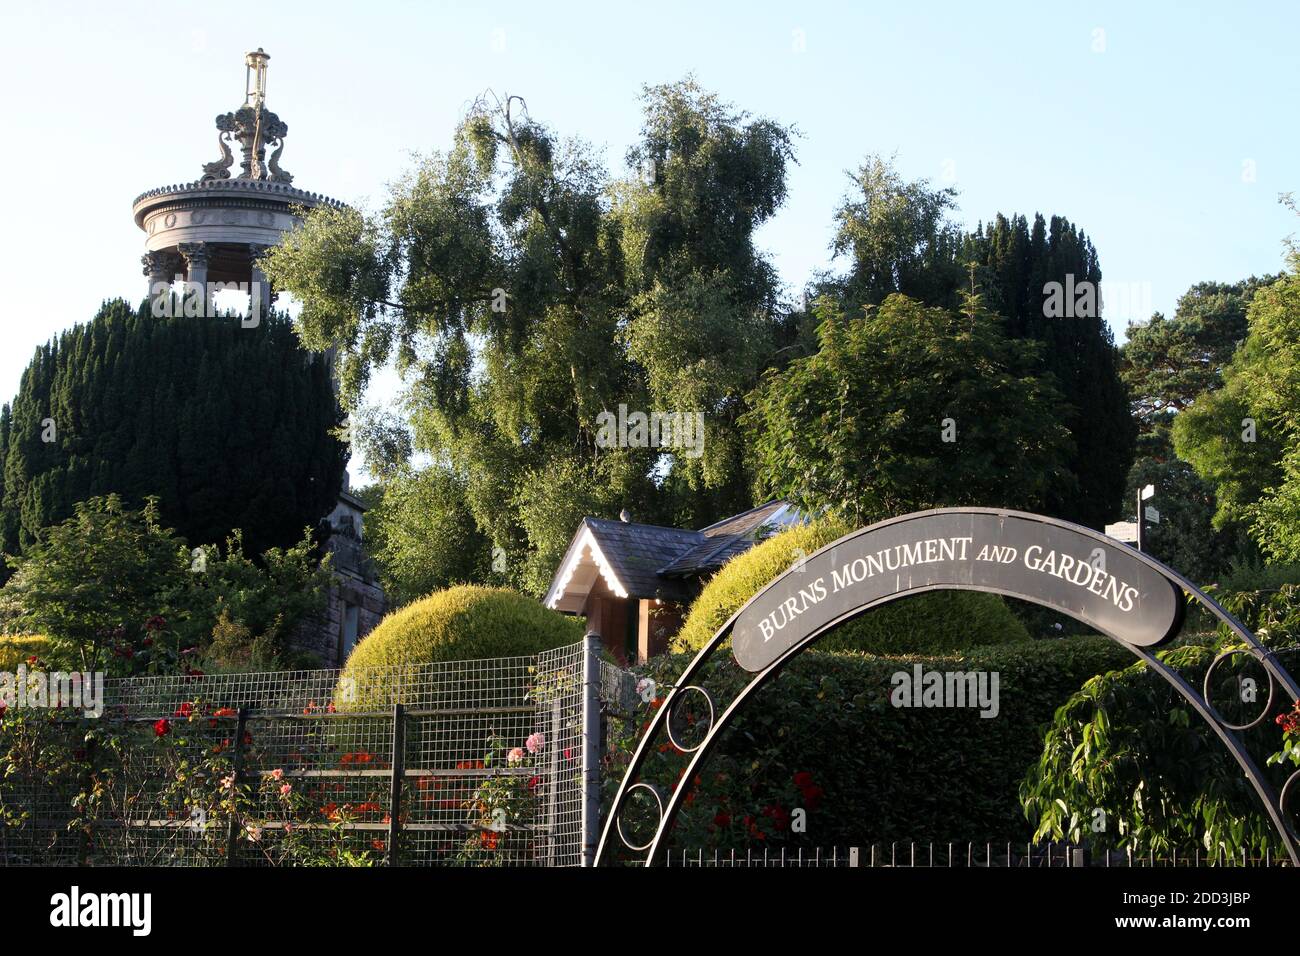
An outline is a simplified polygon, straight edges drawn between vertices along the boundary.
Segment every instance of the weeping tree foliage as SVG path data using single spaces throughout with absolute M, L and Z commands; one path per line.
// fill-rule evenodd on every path
M 489 579 L 492 574 L 492 546 L 479 531 L 466 502 L 464 482 L 449 468 L 432 466 L 418 470 L 405 469 L 389 475 L 359 492 L 369 506 L 365 521 L 367 552 L 379 568 L 387 600 L 397 608 L 449 585 L 473 583 Z
M 346 458 L 346 448 L 332 433 L 342 422 L 325 361 L 302 350 L 286 317 L 268 314 L 256 328 L 243 328 L 237 318 L 153 317 L 147 304 L 137 311 L 121 300 L 106 302 L 91 322 L 73 327 L 39 349 L 23 375 L 18 394 L 0 417 L 0 449 L 4 452 L 0 496 L 4 553 L 17 554 L 31 548 L 43 529 L 72 515 L 77 502 L 113 493 L 137 508 L 151 495 L 159 498 L 160 520 L 194 545 L 219 542 L 239 528 L 251 553 L 296 544 L 307 526 L 314 526 L 334 507 Z
M 340 350 L 344 401 L 355 406 L 372 371 L 392 359 L 403 376 L 412 452 L 440 471 L 424 484 L 393 469 L 386 480 L 403 483 L 393 508 L 409 512 L 414 494 L 434 505 L 454 492 L 475 527 L 471 546 L 484 550 L 469 563 L 491 561 L 493 578 L 536 593 L 544 589 L 582 515 L 612 516 L 629 506 L 637 520 L 702 524 L 751 505 L 737 422 L 744 400 L 784 336 L 772 267 L 754 245 L 753 232 L 782 204 L 791 134 L 778 124 L 734 111 L 689 81 L 645 89 L 643 137 L 627 156 L 628 174 L 612 179 L 587 143 L 563 139 L 531 116 L 522 98 L 482 99 L 468 113 L 447 150 L 420 160 L 375 214 L 319 208 L 268 257 L 267 272 L 302 302 L 301 334 L 308 347 Z M 630 411 L 701 412 L 707 437 L 699 457 L 668 447 L 624 447 L 601 442 L 602 413 L 617 413 L 621 404 Z M 454 535 L 448 526 L 429 547 L 447 555 Z

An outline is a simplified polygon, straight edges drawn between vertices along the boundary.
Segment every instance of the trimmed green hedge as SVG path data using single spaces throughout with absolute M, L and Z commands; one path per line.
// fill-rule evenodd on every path
M 509 589 L 464 585 L 436 592 L 385 617 L 351 652 L 343 672 L 380 667 L 475 659 L 524 656 L 582 641 L 584 630 L 582 620 L 546 608 L 537 601 Z
M 334 702 L 339 709 L 353 712 L 387 710 L 400 693 L 400 682 L 395 683 L 385 668 L 454 661 L 526 656 L 580 642 L 584 633 L 583 621 L 546 608 L 535 600 L 510 589 L 463 585 L 436 592 L 387 616 L 353 650 L 342 671 Z M 528 688 L 522 677 L 517 693 L 521 704 Z M 454 684 L 446 689 L 449 704 L 457 694 Z
M 30 657 L 35 656 L 46 662 L 50 656 L 50 641 L 48 637 L 37 635 L 0 635 L 0 672 L 15 672 L 19 664 L 26 662 Z
M 879 657 L 860 653 L 807 652 L 796 657 L 774 682 L 756 694 L 708 762 L 691 807 L 673 840 L 678 846 L 860 845 L 867 841 L 1024 841 L 1032 833 L 1017 792 L 1028 768 L 1038 760 L 1052 716 L 1090 677 L 1129 665 L 1134 656 L 1107 638 L 1095 636 L 977 648 L 959 655 Z M 892 675 L 920 663 L 925 670 L 998 672 L 1000 710 L 995 718 L 982 718 L 977 708 L 901 708 L 891 705 Z M 716 700 L 733 693 L 750 677 L 726 662 L 705 679 Z M 674 680 L 688 661 L 683 654 L 653 660 L 646 671 L 662 686 Z M 800 805 L 808 811 L 807 833 L 795 834 L 771 822 Z M 652 757 L 651 775 L 667 784 L 678 771 L 672 752 Z M 808 776 L 823 793 L 808 807 Z
M 999 596 L 971 591 L 937 591 L 905 598 L 877 608 L 835 629 L 817 643 L 820 650 L 866 651 L 873 653 L 949 653 L 977 646 L 1027 640 L 1030 636 L 1022 623 Z M 685 623 L 673 642 L 674 651 L 694 651 L 700 649 L 740 606 L 798 559 L 800 555 L 809 555 L 852 530 L 850 525 L 827 519 L 781 532 L 728 562 L 707 584 L 692 605 Z

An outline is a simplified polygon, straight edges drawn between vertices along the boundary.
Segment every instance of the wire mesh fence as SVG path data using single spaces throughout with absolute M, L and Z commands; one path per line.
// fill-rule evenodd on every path
M 7 864 L 246 865 L 341 864 L 572 866 L 582 864 L 584 848 L 592 839 L 584 810 L 588 787 L 590 710 L 626 692 L 627 676 L 607 663 L 590 672 L 583 668 L 596 646 L 579 644 L 531 656 L 432 664 L 347 674 L 334 670 L 109 680 L 105 684 L 105 714 L 96 720 L 51 709 L 7 725 L 7 766 L 0 782 L 0 862 Z
M 672 848 L 664 854 L 664 864 L 669 867 L 690 868 L 976 868 L 980 869 L 1105 867 L 1122 868 L 1209 867 L 1265 867 L 1286 866 L 1289 862 L 1266 851 L 1263 856 L 1221 853 L 1214 855 L 1200 848 L 1158 854 L 1116 850 L 1100 851 L 1068 843 L 1022 844 L 1018 843 L 869 843 L 859 846 L 797 848 Z

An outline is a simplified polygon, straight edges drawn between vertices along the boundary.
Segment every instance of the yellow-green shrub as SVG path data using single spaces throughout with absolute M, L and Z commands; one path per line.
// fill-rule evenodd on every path
M 819 650 L 857 650 L 875 653 L 936 653 L 1029 639 L 1026 629 L 998 595 L 964 591 L 935 591 L 899 600 L 877 608 L 841 626 L 817 642 Z M 826 519 L 785 530 L 732 559 L 709 581 L 691 607 L 683 627 L 674 640 L 674 651 L 695 651 L 704 645 L 741 605 L 803 555 L 809 555 L 852 530 L 851 526 L 835 519 Z
M 356 645 L 346 663 L 343 673 L 381 667 L 488 658 L 523 656 L 581 641 L 585 629 L 581 620 L 543 607 L 539 602 L 509 589 L 466 585 L 439 591 L 386 616 L 374 630 Z
M 0 672 L 14 672 L 19 664 L 27 661 L 30 657 L 35 656 L 44 661 L 48 660 L 50 653 L 50 638 L 40 635 L 0 635 Z

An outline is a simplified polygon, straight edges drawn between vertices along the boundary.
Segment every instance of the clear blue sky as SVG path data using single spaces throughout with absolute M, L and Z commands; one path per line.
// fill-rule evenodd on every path
M 1281 268 L 1281 242 L 1297 223 L 1276 201 L 1278 192 L 1300 190 L 1299 71 L 1300 4 L 671 3 L 341 3 L 5 3 L 0 15 L 0 49 L 6 133 L 0 164 L 7 208 L 0 236 L 6 319 L 0 327 L 0 397 L 11 397 L 34 347 L 76 321 L 88 320 L 105 297 L 141 298 L 143 237 L 130 218 L 130 201 L 147 188 L 198 178 L 201 164 L 218 157 L 213 117 L 242 103 L 245 51 L 261 46 L 271 55 L 268 104 L 291 128 L 282 162 L 302 187 L 351 202 L 378 201 L 415 152 L 444 148 L 465 107 L 484 90 L 524 95 L 535 118 L 601 146 L 616 171 L 639 128 L 639 87 L 696 73 L 700 82 L 746 110 L 797 125 L 801 135 L 786 206 L 759 236 L 792 288 L 827 264 L 832 211 L 846 188 L 845 172 L 870 151 L 896 155 L 901 173 L 959 187 L 962 218 L 971 224 L 1001 212 L 1066 214 L 1094 238 L 1107 282 L 1149 283 L 1151 307 L 1168 313 L 1191 282 L 1235 279 Z M 1120 333 L 1128 316 L 1108 316 Z

